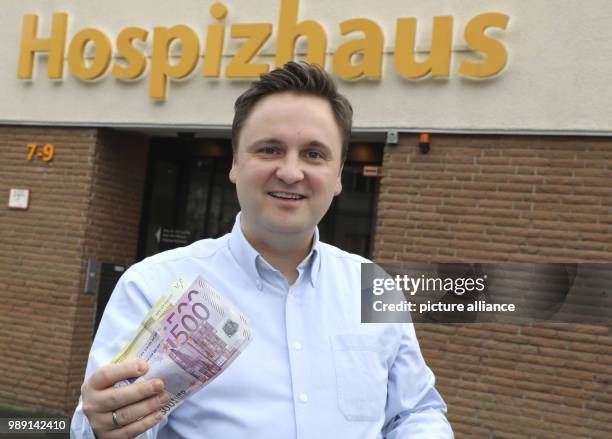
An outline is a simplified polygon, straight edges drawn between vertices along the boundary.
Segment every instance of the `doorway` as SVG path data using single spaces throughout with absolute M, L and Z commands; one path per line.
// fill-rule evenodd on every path
M 176 247 L 187 245 L 200 239 L 219 237 L 231 231 L 239 206 L 234 187 L 228 177 L 232 160 L 231 144 L 229 140 L 209 140 L 184 136 L 176 138 L 152 138 L 149 159 L 143 216 L 139 245 L 139 259 Z M 367 257 L 371 255 L 379 181 L 378 176 L 369 176 L 364 173 L 364 166 L 379 167 L 382 161 L 383 144 L 351 144 L 342 175 L 343 192 L 335 197 L 330 208 L 319 225 L 321 240 L 351 252 Z

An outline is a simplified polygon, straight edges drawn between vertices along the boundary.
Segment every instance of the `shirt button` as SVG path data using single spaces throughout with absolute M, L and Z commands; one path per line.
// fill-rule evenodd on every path
M 256 283 L 256 285 L 257 289 L 261 290 L 263 286 L 262 282 L 258 280 Z
M 293 346 L 295 350 L 301 350 L 302 346 L 301 343 L 296 341 L 296 342 L 293 343 Z
M 299 398 L 302 403 L 306 403 L 308 401 L 308 397 L 307 394 L 303 393 L 301 394 L 300 394 Z

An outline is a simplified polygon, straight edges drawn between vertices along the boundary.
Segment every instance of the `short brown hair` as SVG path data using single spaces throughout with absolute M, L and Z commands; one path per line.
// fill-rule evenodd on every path
M 342 149 L 341 160 L 344 161 L 346 157 L 351 133 L 353 112 L 351 104 L 346 97 L 339 93 L 333 78 L 318 65 L 292 61 L 279 68 L 264 74 L 243 93 L 237 99 L 234 106 L 235 110 L 232 127 L 232 143 L 234 154 L 237 150 L 239 135 L 245 121 L 257 102 L 268 95 L 285 92 L 293 92 L 300 94 L 319 96 L 326 99 L 330 104 L 342 136 Z

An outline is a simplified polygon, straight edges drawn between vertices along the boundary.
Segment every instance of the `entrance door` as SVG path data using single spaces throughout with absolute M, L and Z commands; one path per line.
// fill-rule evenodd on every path
M 234 186 L 228 177 L 231 166 L 231 145 L 229 140 L 213 140 L 152 138 L 144 209 L 139 252 L 139 259 L 173 248 L 186 245 L 203 238 L 215 238 L 230 232 L 239 208 Z M 351 147 L 342 175 L 343 190 L 340 196 L 335 198 L 329 210 L 319 225 L 321 240 L 337 246 L 347 251 L 369 257 L 371 252 L 376 200 L 378 191 L 378 178 L 363 176 L 363 164 L 378 165 L 382 155 L 382 145 L 361 145 Z M 369 150 L 371 154 L 363 154 L 364 148 Z M 350 153 L 359 150 L 360 154 Z
M 186 245 L 203 238 L 216 238 L 230 231 L 239 208 L 234 186 L 229 180 L 228 176 L 231 165 L 231 146 L 227 140 L 195 141 L 191 139 L 170 139 L 160 138 L 152 140 L 151 145 L 146 198 L 143 216 L 143 227 L 139 249 L 141 258 L 149 256 L 165 250 Z

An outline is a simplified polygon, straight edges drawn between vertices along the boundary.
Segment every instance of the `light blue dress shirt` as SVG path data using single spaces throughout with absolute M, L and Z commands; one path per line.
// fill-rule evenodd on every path
M 291 286 L 281 273 L 269 265 L 247 241 L 241 231 L 239 214 L 232 232 L 218 239 L 201 240 L 189 246 L 161 253 L 133 265 L 120 279 L 110 299 L 93 343 L 86 371 L 86 378 L 95 370 L 108 363 L 130 338 L 149 309 L 180 274 L 191 280 L 200 274 L 250 318 L 254 340 L 225 372 L 185 402 L 166 419 L 142 436 L 149 438 L 217 439 L 222 438 L 292 439 L 323 438 L 367 439 L 384 438 L 439 439 L 453 438 L 452 430 L 445 416 L 446 406 L 434 386 L 434 376 L 423 360 L 412 324 L 361 324 L 360 319 L 360 264 L 370 261 L 318 241 L 317 230 L 311 252 L 298 267 L 299 277 Z M 95 438 L 80 402 L 72 419 L 71 436 L 77 438 Z

